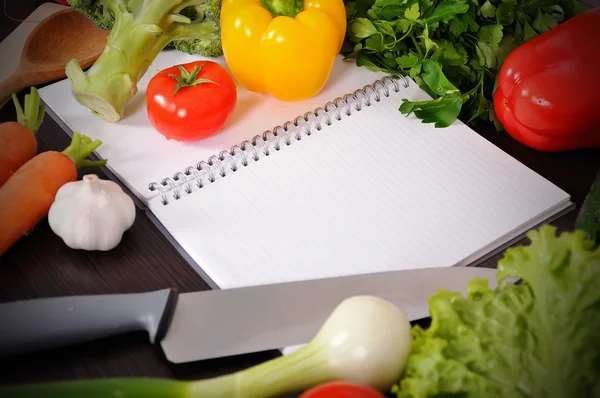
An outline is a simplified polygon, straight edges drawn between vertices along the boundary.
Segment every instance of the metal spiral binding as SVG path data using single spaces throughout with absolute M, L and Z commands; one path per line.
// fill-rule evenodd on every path
M 290 146 L 294 140 L 301 141 L 303 134 L 309 136 L 313 133 L 311 123 L 317 132 L 322 130 L 322 120 L 328 126 L 332 124 L 334 119 L 340 121 L 344 115 L 351 116 L 353 110 L 361 111 L 364 106 L 371 106 L 373 99 L 376 103 L 381 101 L 381 96 L 389 97 L 390 93 L 389 84 L 396 93 L 400 90 L 399 80 L 406 89 L 410 81 L 403 76 L 392 74 L 353 92 L 337 98 L 312 112 L 307 112 L 303 115 L 274 128 L 257 135 L 252 138 L 210 157 L 207 161 L 200 161 L 194 166 L 189 166 L 182 172 L 177 172 L 171 177 L 167 177 L 158 182 L 152 182 L 149 186 L 149 191 L 156 191 L 160 193 L 163 205 L 169 204 L 169 192 L 175 200 L 181 199 L 181 193 L 192 194 L 194 187 L 203 188 L 206 180 L 211 183 L 216 182 L 217 176 L 224 177 L 230 172 L 238 171 L 240 165 L 244 167 L 248 166 L 250 160 L 259 161 L 262 155 L 269 156 L 272 150 L 279 151 L 283 145 Z

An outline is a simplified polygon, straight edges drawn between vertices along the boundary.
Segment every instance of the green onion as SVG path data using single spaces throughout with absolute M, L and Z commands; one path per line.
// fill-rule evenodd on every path
M 120 378 L 66 381 L 6 387 L 0 390 L 0 396 L 4 398 L 193 398 L 267 398 L 300 391 L 330 381 L 340 380 L 364 384 L 383 391 L 389 389 L 403 374 L 411 347 L 412 338 L 409 321 L 398 308 L 384 299 L 372 296 L 355 296 L 342 301 L 332 312 L 315 337 L 306 345 L 294 352 L 232 374 L 198 381 L 183 381 L 154 378 Z

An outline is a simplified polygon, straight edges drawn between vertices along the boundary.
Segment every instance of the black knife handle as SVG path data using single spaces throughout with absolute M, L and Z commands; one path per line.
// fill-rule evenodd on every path
M 160 342 L 168 329 L 177 299 L 177 291 L 173 289 L 165 289 L 151 292 L 139 293 L 56 297 L 17 301 L 0 304 L 0 357 L 10 356 L 73 345 L 120 334 L 137 331 L 147 331 L 151 343 Z

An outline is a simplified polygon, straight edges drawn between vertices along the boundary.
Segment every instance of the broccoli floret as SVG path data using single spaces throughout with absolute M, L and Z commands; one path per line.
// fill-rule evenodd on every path
M 76 10 L 87 16 L 102 28 L 111 30 L 104 51 L 87 72 L 83 71 L 75 58 L 66 65 L 66 74 L 71 83 L 72 94 L 77 101 L 99 116 L 111 122 L 117 122 L 123 117 L 125 108 L 131 98 L 138 93 L 137 84 L 159 53 L 170 43 L 177 48 L 185 48 L 186 45 L 196 53 L 219 54 L 221 45 L 219 20 L 221 0 L 68 0 L 69 4 Z
M 204 21 L 207 23 L 213 23 L 215 27 L 214 35 L 211 37 L 205 37 L 197 39 L 185 40 L 176 40 L 171 42 L 168 46 L 190 54 L 198 54 L 207 57 L 220 57 L 223 53 L 220 32 L 220 12 L 222 0 L 205 0 L 203 4 L 188 7 L 182 10 L 181 14 L 186 16 L 192 20 L 199 21 Z
M 83 14 L 89 18 L 99 27 L 105 30 L 109 30 L 112 29 L 114 22 L 114 16 L 109 7 L 105 7 L 102 2 L 94 0 L 67 0 L 67 3 L 75 10 Z

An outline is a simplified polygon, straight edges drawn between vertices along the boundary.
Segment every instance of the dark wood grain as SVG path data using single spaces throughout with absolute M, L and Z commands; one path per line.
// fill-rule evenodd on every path
M 50 230 L 46 221 L 42 221 L 29 236 L 22 239 L 0 258 L 0 301 L 77 294 L 120 293 L 145 291 L 173 286 L 182 292 L 208 289 L 207 285 L 160 233 L 142 211 L 138 211 L 136 223 L 125 235 L 122 243 L 115 249 L 106 253 L 93 253 L 71 250 Z M 273 357 L 273 352 L 222 359 L 174 367 L 164 359 L 159 349 L 150 345 L 145 334 L 133 334 L 70 348 L 0 361 L 0 384 L 112 376 L 149 376 L 188 379 L 203 378 L 243 368 Z M 490 141 L 572 195 L 573 200 L 580 205 L 600 167 L 600 150 L 583 150 L 564 153 L 541 153 L 522 146 L 505 134 L 483 126 L 479 132 Z M 39 151 L 64 148 L 68 143 L 67 136 L 48 116 L 38 134 Z M 7 11 L 13 18 L 24 19 L 43 1 L 21 0 L 17 2 L 7 1 Z M 0 40 L 10 33 L 19 23 L 3 15 L 0 21 Z M 573 211 L 554 222 L 560 229 L 571 229 L 576 215 Z M 14 120 L 14 109 L 10 103 L 0 111 L 0 121 Z M 486 266 L 493 266 L 499 255 L 487 261 Z M 199 344 L 210 344 L 198 336 Z M 81 170 L 80 175 L 92 171 Z M 102 176 L 101 170 L 92 170 Z

